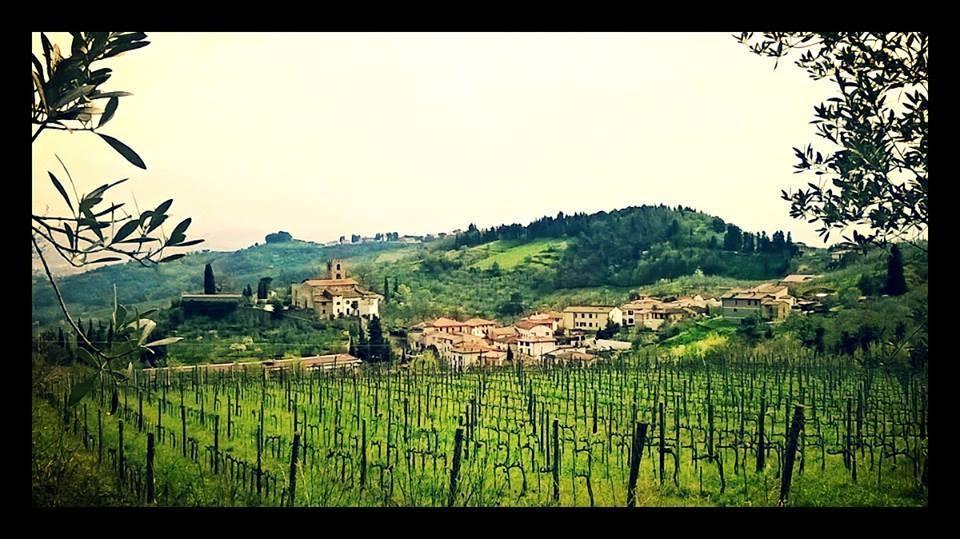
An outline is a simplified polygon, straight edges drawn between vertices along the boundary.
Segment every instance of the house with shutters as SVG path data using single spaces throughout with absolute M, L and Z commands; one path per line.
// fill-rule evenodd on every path
M 774 321 L 784 320 L 789 314 L 796 299 L 789 295 L 788 287 L 780 284 L 764 284 L 751 289 L 729 292 L 721 297 L 722 305 L 722 315 L 726 318 L 740 320 L 754 316 L 758 317 L 763 320 Z
M 606 328 L 608 320 L 619 325 L 623 324 L 621 308 L 614 306 L 571 306 L 564 309 L 563 314 L 563 329 L 568 330 L 579 330 L 594 331 Z

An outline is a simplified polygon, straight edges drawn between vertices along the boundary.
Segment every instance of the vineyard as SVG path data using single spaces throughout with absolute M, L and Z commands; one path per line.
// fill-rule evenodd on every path
M 112 477 L 117 488 L 147 504 L 166 506 L 638 506 L 691 505 L 770 506 L 927 505 L 927 376 L 859 365 L 836 357 L 806 357 L 792 360 L 747 355 L 708 362 L 700 360 L 668 361 L 638 354 L 587 366 L 512 367 L 464 372 L 366 368 L 354 371 L 263 370 L 262 366 L 231 370 L 137 371 L 116 390 L 102 385 L 74 406 L 66 406 L 69 381 L 51 399 L 62 413 L 62 428 L 97 459 L 100 472 Z

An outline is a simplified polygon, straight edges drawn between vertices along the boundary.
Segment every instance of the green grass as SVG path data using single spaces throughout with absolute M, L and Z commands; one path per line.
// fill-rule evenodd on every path
M 672 347 L 683 345 L 687 345 L 704 340 L 712 336 L 729 335 L 735 333 L 738 323 L 721 317 L 715 317 L 703 321 L 692 319 L 690 324 L 678 334 L 661 342 L 661 345 Z
M 373 259 L 373 263 L 390 263 L 399 261 L 416 253 L 416 247 L 408 247 L 382 253 L 383 254 L 377 254 Z
M 489 269 L 494 263 L 498 264 L 501 270 L 511 270 L 524 263 L 533 263 L 548 266 L 556 262 L 567 246 L 567 242 L 563 240 L 549 239 L 540 239 L 524 243 L 499 240 L 471 248 L 470 251 L 485 253 L 485 257 L 469 266 L 481 269 Z

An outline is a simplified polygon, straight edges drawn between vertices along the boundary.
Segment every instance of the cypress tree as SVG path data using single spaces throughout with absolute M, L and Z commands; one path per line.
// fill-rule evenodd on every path
M 724 249 L 728 251 L 737 251 L 741 249 L 743 244 L 742 233 L 741 228 L 728 223 L 726 232 L 724 236 Z
M 369 340 L 368 344 L 369 348 L 368 356 L 370 361 L 388 361 L 390 358 L 389 342 L 384 337 L 379 318 L 373 315 L 368 325 L 369 334 Z
M 904 274 L 902 256 L 900 249 L 897 245 L 893 245 L 888 260 L 888 265 L 885 292 L 890 295 L 901 295 L 905 293 L 907 289 Z
M 64 334 L 62 328 L 58 328 L 58 345 L 62 351 L 63 350 L 67 347 L 66 346 Z
M 387 276 L 384 276 L 384 300 L 385 302 L 389 302 L 390 294 L 389 281 Z
M 369 358 L 368 353 L 368 349 L 367 340 L 364 329 L 358 319 L 358 339 L 356 353 L 356 357 L 357 357 L 364 361 L 368 361 Z
M 205 267 L 204 274 L 204 294 L 216 294 L 216 286 L 214 274 L 210 263 L 207 263 Z
M 267 299 L 269 292 L 269 288 L 272 282 L 272 278 L 268 277 L 265 277 L 260 279 L 258 283 L 257 299 Z
M 815 338 L 814 342 L 817 355 L 818 354 L 823 354 L 825 350 L 825 344 L 824 340 L 825 332 L 825 328 L 822 326 L 818 326 L 815 331 Z

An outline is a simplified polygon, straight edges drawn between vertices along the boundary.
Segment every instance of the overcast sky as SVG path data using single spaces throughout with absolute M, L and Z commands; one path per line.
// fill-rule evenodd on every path
M 69 166 L 80 192 L 88 191 L 110 180 L 132 178 L 114 191 L 117 201 L 136 201 L 144 208 L 174 197 L 171 226 L 187 215 L 193 218 L 191 237 L 206 237 L 208 249 L 236 249 L 261 241 L 266 233 L 283 229 L 304 240 L 329 241 L 344 235 L 393 231 L 416 234 L 451 230 L 473 222 L 482 227 L 531 220 L 549 213 L 607 210 L 642 204 L 682 204 L 719 216 L 752 231 L 789 229 L 797 240 L 821 246 L 812 225 L 791 219 L 779 190 L 804 185 L 810 178 L 793 174 L 793 148 L 816 140 L 812 124 L 813 106 L 831 95 L 831 85 L 810 80 L 797 66 L 755 56 L 726 33 L 701 34 L 309 34 L 149 33 L 150 46 L 102 62 L 115 73 L 104 89 L 131 91 L 103 132 L 130 144 L 146 160 L 146 172 L 131 166 L 94 134 L 45 131 L 33 146 L 33 209 L 59 214 L 66 210 L 46 176 L 46 170 L 60 171 L 54 152 Z M 53 41 L 69 52 L 69 35 L 52 33 Z

